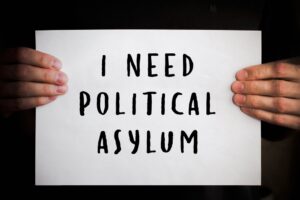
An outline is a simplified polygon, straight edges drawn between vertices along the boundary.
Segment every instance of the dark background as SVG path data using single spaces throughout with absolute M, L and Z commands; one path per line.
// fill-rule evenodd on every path
M 0 7 L 1 30 L 0 34 L 0 48 L 23 46 L 35 48 L 34 30 L 66 29 L 222 29 L 245 30 L 262 30 L 262 62 L 267 62 L 300 55 L 300 2 L 296 0 L 281 1 L 277 0 L 226 0 L 184 1 L 180 2 L 170 1 L 133 1 L 129 2 L 107 1 L 94 1 L 72 1 L 64 3 L 60 1 L 2 1 Z M 232 187 L 168 186 L 160 187 L 156 186 L 150 187 L 140 186 L 132 187 L 34 187 L 34 154 L 35 110 L 16 113 L 10 118 L 1 120 L 1 160 L 4 189 L 11 195 L 39 195 L 43 197 L 51 195 L 55 196 L 63 194 L 72 197 L 91 195 L 101 198 L 107 195 L 136 198 L 158 197 L 198 199 L 257 199 L 261 190 L 261 187 Z M 289 167 L 283 169 L 288 170 L 292 175 L 286 183 L 289 189 L 282 194 L 287 199 L 296 199 L 300 197 L 297 191 L 299 187 L 299 146 L 300 142 L 296 139 L 292 139 L 292 144 L 288 143 L 285 152 L 289 155 L 293 154 L 289 161 Z M 263 123 L 262 130 L 263 137 L 269 140 L 284 141 L 288 130 L 280 127 L 273 126 Z M 277 158 L 272 150 L 274 142 L 270 142 L 266 152 L 272 154 L 273 160 Z M 278 170 L 273 176 L 284 173 Z M 263 152 L 263 159 L 270 156 Z M 277 165 L 286 165 L 286 163 L 273 163 Z M 263 168 L 263 173 L 271 171 Z M 266 166 L 273 166 L 268 162 Z

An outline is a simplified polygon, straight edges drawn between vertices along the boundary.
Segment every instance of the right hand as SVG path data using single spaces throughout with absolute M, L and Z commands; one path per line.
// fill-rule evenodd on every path
M 8 49 L 0 53 L 0 113 L 5 114 L 28 109 L 47 104 L 55 100 L 57 96 L 64 94 L 67 90 L 67 75 L 60 70 L 62 65 L 60 61 L 53 56 L 28 48 L 20 47 L 22 48 L 16 48 Z

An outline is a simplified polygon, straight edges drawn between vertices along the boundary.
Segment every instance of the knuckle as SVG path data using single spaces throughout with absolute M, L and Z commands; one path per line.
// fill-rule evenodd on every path
M 254 107 L 252 108 L 257 108 L 258 106 L 258 102 L 257 98 L 253 97 L 248 97 L 248 102 L 249 106 Z
M 285 113 L 286 111 L 286 100 L 283 98 L 275 98 L 274 103 L 274 107 L 277 112 L 281 113 Z
M 43 85 L 42 87 L 43 93 L 48 94 L 50 94 L 51 91 L 49 86 L 47 85 Z
M 264 68 L 263 67 L 255 70 L 252 70 L 252 73 L 251 73 L 254 79 L 260 79 L 262 76 L 263 78 L 263 76 L 265 72 Z
M 281 115 L 277 114 L 273 114 L 272 119 L 272 120 L 274 123 L 279 125 L 284 124 L 284 119 Z
M 286 71 L 287 66 L 284 62 L 278 61 L 279 62 L 275 62 L 274 67 L 274 71 L 276 76 L 279 77 L 283 77 Z
M 16 69 L 15 74 L 17 79 L 23 79 L 29 76 L 30 73 L 28 68 L 25 66 L 21 64 L 17 64 L 16 67 Z
M 253 82 L 245 82 L 245 87 L 247 92 L 250 92 L 255 91 L 256 86 L 255 85 Z
M 255 109 L 251 108 L 248 107 L 247 109 L 247 113 L 254 117 L 256 117 L 256 116 L 257 112 L 256 114 Z
M 35 103 L 37 106 L 45 104 L 45 98 L 41 97 L 37 98 L 36 97 L 36 102 Z
M 276 96 L 282 96 L 284 93 L 286 86 L 285 87 L 285 82 L 281 80 L 274 80 L 272 81 L 273 89 L 273 94 Z
M 43 85 L 42 87 L 43 93 L 44 93 L 48 95 L 53 95 L 54 94 L 54 90 L 52 86 L 48 85 Z
M 43 80 L 46 82 L 53 82 L 53 78 L 54 80 L 52 73 L 51 74 L 50 70 L 45 71 L 47 70 L 44 71 L 42 77 L 43 75 Z
M 260 117 L 259 112 L 257 110 L 253 109 L 249 109 L 249 111 L 250 115 L 251 115 L 255 118 L 259 119 Z
M 28 51 L 28 49 L 24 47 L 20 47 L 18 48 L 12 49 L 12 53 L 17 61 L 20 62 L 22 62 Z
M 38 63 L 42 66 L 47 66 L 47 67 L 52 65 L 52 60 L 53 59 L 49 58 L 49 56 L 45 54 L 42 54 L 38 55 Z
M 247 90 L 246 88 L 247 92 L 248 92 L 252 94 L 256 94 L 260 92 L 258 91 L 260 91 L 262 86 L 260 82 L 252 81 L 249 82 L 245 84 L 249 86 L 246 86 Z
M 259 118 L 261 117 L 259 112 L 257 112 L 259 111 L 254 108 L 250 108 L 248 111 L 249 115 L 257 119 L 261 119 Z

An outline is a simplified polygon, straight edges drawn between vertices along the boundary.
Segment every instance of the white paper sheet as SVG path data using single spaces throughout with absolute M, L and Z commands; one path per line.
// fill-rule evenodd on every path
M 232 94 L 230 87 L 236 72 L 241 68 L 261 62 L 261 33 L 257 31 L 211 31 L 189 30 L 74 30 L 70 31 L 36 31 L 36 49 L 57 56 L 63 63 L 63 70 L 69 77 L 69 91 L 51 104 L 38 108 L 36 114 L 36 185 L 259 185 L 261 178 L 260 122 L 245 115 L 232 103 Z M 131 54 L 135 62 L 138 52 L 140 56 L 140 76 L 136 78 L 131 70 L 131 77 L 127 77 L 127 55 Z M 198 138 L 197 153 L 193 152 L 194 144 L 184 141 L 184 153 L 181 152 L 180 134 L 183 129 L 188 136 L 196 129 Z M 97 95 L 101 92 L 107 92 L 109 99 L 109 107 L 106 115 L 100 115 L 97 109 Z M 169 153 L 163 153 L 161 147 L 161 133 L 173 131 L 173 145 Z M 86 107 L 84 117 L 79 114 L 80 95 L 81 90 L 90 93 L 90 105 Z M 194 91 L 197 95 L 200 115 L 188 114 L 189 100 Z M 128 130 L 139 130 L 140 141 L 138 151 L 133 155 L 132 151 L 134 146 L 130 141 Z M 183 54 L 189 55 L 194 65 L 192 73 L 183 78 Z M 152 115 L 147 115 L 146 97 L 142 92 L 155 91 L 152 101 Z M 98 143 L 101 131 L 105 131 L 107 140 L 108 154 L 102 148 L 98 154 Z M 148 77 L 148 53 L 157 53 L 159 56 L 152 56 L 153 71 L 158 77 Z M 165 53 L 175 53 L 175 56 L 169 56 L 170 71 L 175 77 L 165 77 Z M 171 106 L 172 95 L 177 92 L 181 92 L 177 99 L 176 109 L 185 113 L 179 116 L 172 111 Z M 116 143 L 113 132 L 118 129 L 122 131 L 118 134 L 122 150 L 115 155 Z M 116 116 L 116 92 L 120 93 L 120 109 L 126 114 Z M 147 129 L 151 132 L 151 150 L 157 150 L 153 153 L 147 153 Z M 106 77 L 101 76 L 102 55 L 106 55 Z M 211 115 L 206 114 L 206 93 L 210 91 L 210 101 Z M 132 93 L 136 93 L 136 115 L 132 114 Z M 165 93 L 165 115 L 161 114 L 161 93 Z M 169 137 L 166 133 L 166 146 Z M 102 107 L 105 102 L 102 95 Z

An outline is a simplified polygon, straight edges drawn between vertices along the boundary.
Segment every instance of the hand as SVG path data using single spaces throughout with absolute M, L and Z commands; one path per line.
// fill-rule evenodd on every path
M 62 63 L 56 58 L 50 55 L 28 48 L 15 48 L 11 49 L 8 49 L 0 53 L 0 113 L 5 114 L 17 111 L 29 109 L 49 103 L 56 99 L 57 96 L 64 94 L 67 90 L 67 76 L 61 71 L 60 71 Z
M 236 73 L 236 81 L 232 84 L 231 88 L 234 93 L 233 102 L 240 107 L 241 111 L 248 115 L 263 121 L 282 126 L 288 127 L 293 129 L 300 130 L 300 62 L 300 58 L 292 59 L 274 62 L 248 67 Z

